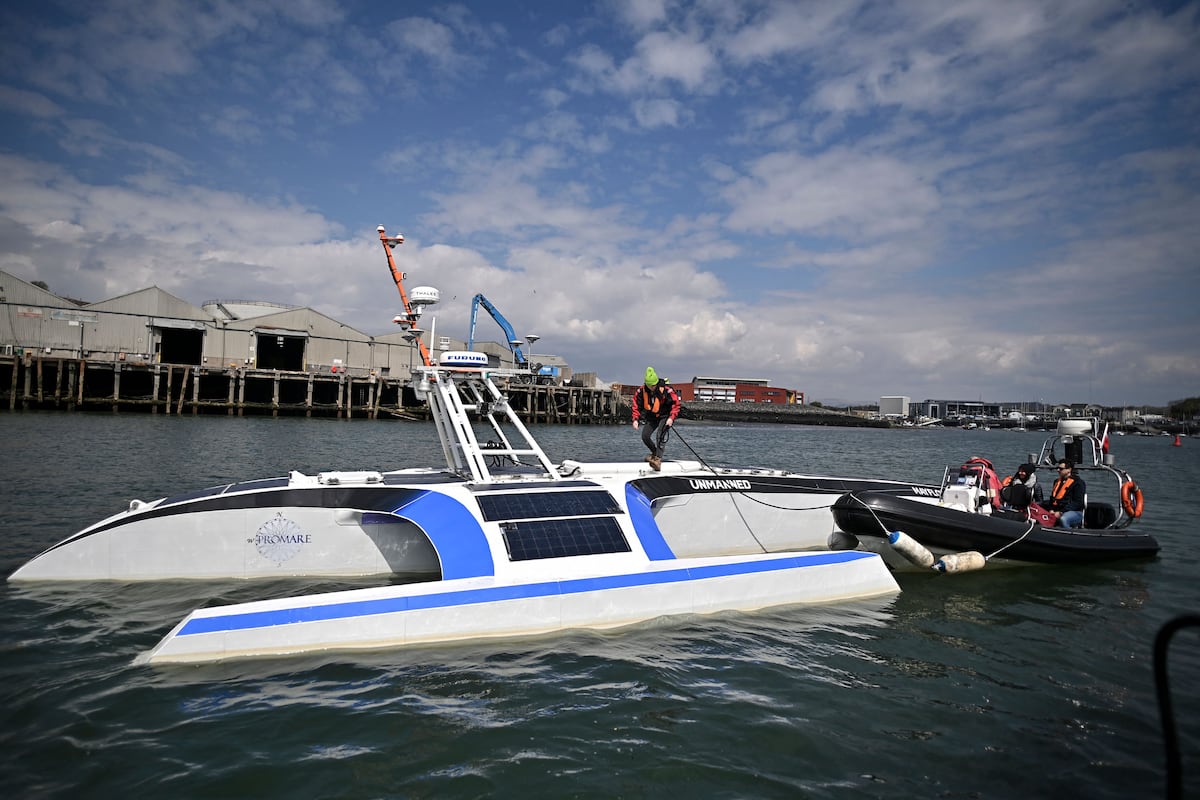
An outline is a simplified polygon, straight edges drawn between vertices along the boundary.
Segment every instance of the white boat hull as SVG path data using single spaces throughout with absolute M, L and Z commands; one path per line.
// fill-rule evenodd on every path
M 186 503 L 172 509 L 151 504 L 111 517 L 50 548 L 15 571 L 8 579 L 13 582 L 91 580 L 243 579 L 309 576 L 435 575 L 440 571 L 437 553 L 424 533 L 415 524 L 391 514 L 352 508 L 272 505 L 263 492 L 242 495 L 240 508 L 189 511 Z
M 462 577 L 445 571 L 440 552 L 448 529 L 486 529 L 466 480 L 448 473 L 395 473 L 381 475 L 372 483 L 328 485 L 302 474 L 203 490 L 149 503 L 133 502 L 131 509 L 96 523 L 44 551 L 11 574 L 12 582 L 113 580 L 118 581 L 370 576 L 375 575 Z M 918 487 L 896 482 L 817 477 L 769 470 L 723 470 L 715 476 L 695 462 L 667 462 L 655 473 L 645 463 L 571 463 L 573 476 L 622 500 L 635 511 L 646 508 L 673 559 L 826 549 L 835 527 L 830 506 L 847 489 L 879 489 L 914 493 Z M 531 482 L 512 481 L 514 491 Z
M 446 364 L 420 368 L 446 459 L 446 469 L 302 474 L 210 487 L 149 503 L 133 502 L 128 510 L 87 528 L 30 560 L 10 580 L 134 580 L 395 574 L 423 577 L 424 582 L 195 610 L 144 659 L 152 663 L 191 662 L 314 651 L 381 648 L 486 637 L 541 635 L 571 628 L 612 628 L 661 617 L 879 597 L 899 590 L 888 569 L 876 554 L 828 551 L 834 500 L 848 490 L 881 488 L 910 495 L 920 488 L 901 483 L 807 476 L 775 470 L 710 468 L 697 462 L 593 464 L 549 461 L 474 354 L 443 354 Z M 472 413 L 485 416 L 498 440 L 481 445 L 472 427 Z
M 575 628 L 605 629 L 633 624 L 669 615 L 745 611 L 784 605 L 824 603 L 896 594 L 900 588 L 877 556 L 860 552 L 769 555 L 656 562 L 640 570 L 540 582 L 506 582 L 490 577 L 366 589 L 203 609 L 193 612 L 140 661 L 154 664 L 187 663 L 321 651 L 389 648 L 483 638 L 539 635 Z

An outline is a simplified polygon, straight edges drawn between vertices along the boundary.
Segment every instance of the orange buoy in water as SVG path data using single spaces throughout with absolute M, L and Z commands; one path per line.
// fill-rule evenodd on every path
M 1181 438 L 1179 434 L 1176 434 L 1173 445 L 1177 447 L 1182 446 Z

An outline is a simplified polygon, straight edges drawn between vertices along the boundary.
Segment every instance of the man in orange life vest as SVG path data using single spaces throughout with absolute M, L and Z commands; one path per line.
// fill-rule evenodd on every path
M 1074 473 L 1072 463 L 1064 459 L 1057 462 L 1058 477 L 1053 485 L 1049 509 L 1056 518 L 1056 525 L 1067 528 L 1082 527 L 1086 500 L 1086 487 L 1084 481 Z
M 636 431 L 639 427 L 639 421 L 644 417 L 644 427 L 642 431 L 642 441 L 651 452 L 645 459 L 655 471 L 660 470 L 663 452 L 668 432 L 680 410 L 679 398 L 665 379 L 659 379 L 653 367 L 647 367 L 645 375 L 644 385 L 635 392 L 632 407 L 632 426 Z

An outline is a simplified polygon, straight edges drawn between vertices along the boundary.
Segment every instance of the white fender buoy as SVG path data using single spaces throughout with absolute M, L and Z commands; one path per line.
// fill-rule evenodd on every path
M 930 551 L 914 539 L 901 531 L 895 531 L 888 534 L 889 545 L 912 563 L 923 568 L 928 568 L 934 565 L 934 557 Z
M 987 563 L 985 558 L 979 551 L 968 551 L 960 553 L 944 555 L 933 567 L 937 571 L 945 573 L 958 573 L 982 569 Z
M 843 551 L 856 549 L 859 545 L 859 539 L 853 534 L 839 530 L 834 530 L 829 536 L 827 540 L 827 548 L 834 551 Z

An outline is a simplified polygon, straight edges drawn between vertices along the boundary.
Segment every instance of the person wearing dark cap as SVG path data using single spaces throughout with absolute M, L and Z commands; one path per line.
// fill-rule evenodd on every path
M 1083 480 L 1075 473 L 1073 463 L 1065 459 L 1060 459 L 1055 463 L 1058 476 L 1053 485 L 1048 509 L 1056 521 L 1056 525 L 1067 528 L 1082 527 L 1086 502 L 1086 486 Z
M 644 424 L 641 436 L 643 442 L 651 452 L 645 459 L 655 471 L 660 470 L 662 457 L 668 432 L 680 410 L 678 396 L 665 379 L 660 379 L 653 367 L 647 367 L 643 384 L 634 394 L 632 410 L 632 426 L 636 431 L 644 417 Z
M 1035 465 L 1030 463 L 1023 463 L 1017 469 L 1015 474 L 1004 479 L 1000 492 L 1000 496 L 1003 506 L 1023 511 L 1027 509 L 1031 502 L 1041 504 L 1043 500 L 1043 492 L 1041 487 L 1037 482 Z

